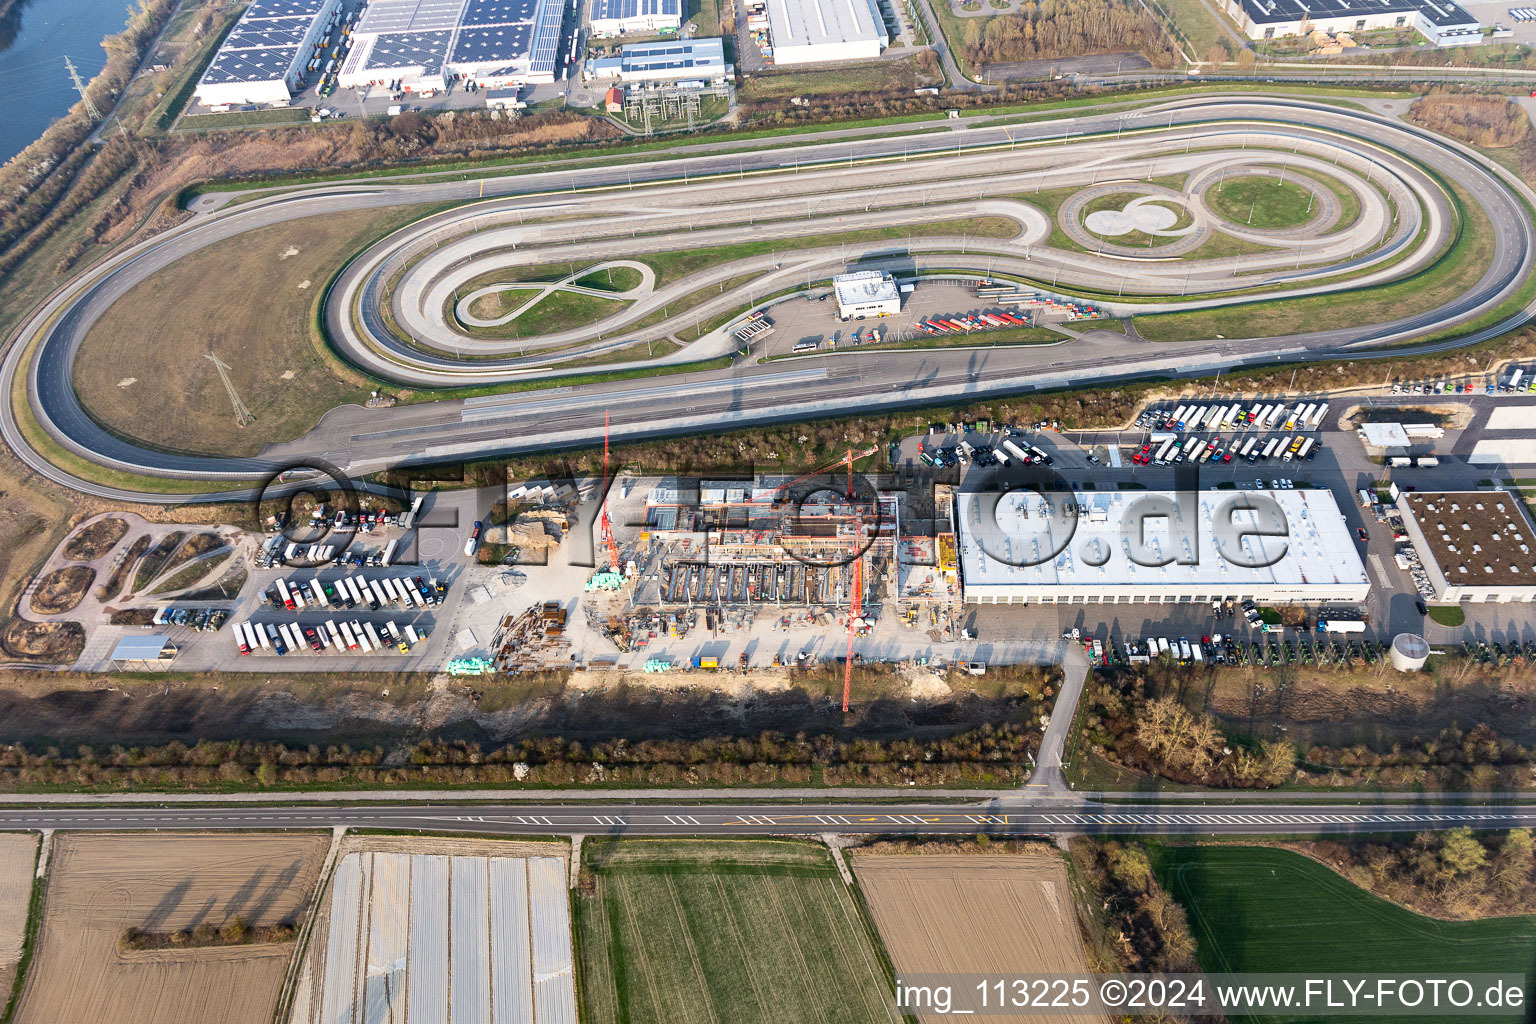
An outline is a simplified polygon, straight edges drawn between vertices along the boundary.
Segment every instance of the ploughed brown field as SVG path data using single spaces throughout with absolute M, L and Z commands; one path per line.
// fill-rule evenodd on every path
M 854 854 L 851 863 L 897 976 L 941 973 L 1060 974 L 1088 972 L 1088 968 L 1063 862 L 1055 857 L 1005 854 Z M 1104 1024 L 1104 1017 L 1087 1014 L 970 1016 L 968 1021 L 1004 1024 Z M 922 1016 L 924 1023 L 945 1018 Z
M 121 952 L 117 942 L 130 926 L 154 932 L 176 932 L 207 922 L 217 927 L 239 916 L 254 927 L 298 920 L 306 910 L 329 839 L 321 834 L 59 834 L 54 837 L 43 919 L 16 1019 L 21 1024 L 92 1022 L 128 1024 L 269 1024 L 293 943 Z

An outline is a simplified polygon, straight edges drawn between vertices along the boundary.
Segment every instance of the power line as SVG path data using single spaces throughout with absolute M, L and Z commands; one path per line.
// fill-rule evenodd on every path
M 213 363 L 217 369 L 218 374 L 227 391 L 233 405 L 238 427 L 244 427 L 255 421 L 255 417 L 245 405 L 236 391 L 227 371 L 229 367 L 218 358 L 216 354 L 208 353 L 203 356 Z
M 66 55 L 64 59 L 66 68 L 76 90 L 80 96 L 92 121 L 100 121 L 102 117 L 101 113 L 87 93 L 86 87 L 70 58 Z

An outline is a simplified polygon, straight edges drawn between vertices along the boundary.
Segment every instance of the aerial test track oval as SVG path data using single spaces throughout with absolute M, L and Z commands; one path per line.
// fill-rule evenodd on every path
M 250 459 L 164 452 L 114 434 L 93 420 L 74 392 L 70 371 L 85 335 L 117 299 L 157 270 L 252 229 L 305 217 L 449 201 L 465 204 L 424 218 L 350 262 L 332 283 L 324 310 L 327 327 L 340 356 L 371 373 L 415 388 L 518 379 L 528 366 L 493 348 L 472 365 L 435 350 L 431 339 L 405 349 L 389 344 L 378 315 L 379 269 L 393 256 L 432 237 L 457 239 L 465 219 L 569 202 L 578 211 L 606 196 L 610 208 L 643 207 L 661 189 L 706 211 L 712 203 L 728 202 L 733 182 L 751 183 L 768 200 L 825 181 L 827 196 L 876 183 L 883 192 L 918 187 L 937 163 L 994 166 L 986 176 L 1008 177 L 1050 147 L 1069 146 L 1085 171 L 1101 182 L 1161 151 L 1172 164 L 1177 152 L 1294 148 L 1298 158 L 1332 152 L 1343 175 L 1364 173 L 1414 202 L 1393 207 L 1413 219 L 1413 241 L 1400 221 L 1386 227 L 1376 250 L 1352 263 L 1312 269 L 1301 250 L 1292 277 L 1273 265 L 1273 297 L 1341 290 L 1326 279 L 1347 265 L 1352 289 L 1406 275 L 1448 244 L 1456 228 L 1455 203 L 1432 180 L 1454 181 L 1491 224 L 1491 256 L 1475 284 L 1439 308 L 1372 325 L 1298 324 L 1297 333 L 1252 344 L 1226 339 L 1161 346 L 1147 358 L 1126 359 L 1122 380 L 1149 373 L 1206 371 L 1268 359 L 1301 359 L 1342 352 L 1371 358 L 1370 348 L 1469 323 L 1507 303 L 1532 271 L 1536 237 L 1527 205 L 1536 195 L 1464 147 L 1399 121 L 1306 100 L 1210 97 L 1173 101 L 1122 133 L 1118 114 L 1087 115 L 1060 121 L 967 128 L 963 133 L 875 136 L 754 151 L 689 155 L 681 175 L 677 159 L 525 174 L 486 180 L 311 185 L 250 198 L 133 245 L 71 280 L 25 322 L 0 365 L 13 397 L 24 379 L 27 410 L 52 447 L 106 469 L 174 480 L 256 481 L 303 453 L 361 472 L 389 453 L 384 423 L 401 423 L 402 455 L 425 458 L 521 450 L 551 421 L 548 400 L 530 396 L 507 400 L 496 431 L 470 431 L 457 401 L 370 411 L 371 432 L 316 431 Z M 985 378 L 936 352 L 886 352 L 857 362 L 857 387 L 849 382 L 848 360 L 823 361 L 827 371 L 785 376 L 782 365 L 743 366 L 686 374 L 687 388 L 724 390 L 715 422 L 737 423 L 952 398 L 1102 378 L 1105 352 L 1069 346 L 1051 350 L 999 349 L 987 354 Z M 658 436 L 696 429 L 715 400 L 683 399 L 674 378 L 655 377 L 561 389 L 560 444 L 602 435 L 601 404 L 613 407 L 614 436 Z M 171 495 L 84 480 L 32 447 L 9 401 L 0 420 L 7 442 L 31 468 L 75 490 L 120 499 L 174 502 L 208 496 Z M 1028 275 L 1040 271 L 1039 250 L 1019 256 L 1005 240 L 964 240 L 974 264 Z M 908 247 L 917 270 L 956 264 L 952 238 L 934 237 Z M 1424 346 L 1441 349 L 1482 340 L 1523 321 L 1524 312 L 1467 335 Z M 796 265 L 799 275 L 838 267 L 846 253 L 811 250 Z M 645 250 L 615 238 L 588 253 L 592 265 Z M 990 200 L 984 176 L 977 195 L 941 199 L 977 211 Z M 1061 282 L 1096 271 L 1092 262 L 1061 262 Z M 441 295 L 443 283 L 427 277 L 418 295 Z M 742 395 L 772 392 L 756 414 Z M 334 412 L 346 424 L 363 422 L 348 409 Z M 1147 312 L 1187 308 L 1147 301 Z M 1203 305 L 1253 300 L 1218 296 Z M 618 324 L 626 339 L 644 335 Z M 726 293 L 718 307 L 742 301 Z

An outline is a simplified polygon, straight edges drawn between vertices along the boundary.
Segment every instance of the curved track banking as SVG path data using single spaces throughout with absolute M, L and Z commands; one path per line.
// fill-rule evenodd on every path
M 1205 373 L 1241 364 L 1351 353 L 1468 323 L 1507 302 L 1532 271 L 1536 231 L 1518 194 L 1535 200 L 1528 189 L 1460 145 L 1394 120 L 1295 99 L 1182 99 L 1133 116 L 1104 114 L 1017 126 L 984 125 L 956 132 L 874 137 L 715 155 L 508 176 L 483 181 L 485 200 L 427 217 L 364 251 L 335 279 L 325 309 L 332 339 L 348 360 L 381 376 L 419 385 L 510 379 L 562 359 L 664 336 L 671 327 L 624 330 L 688 290 L 753 271 L 756 296 L 874 251 L 917 270 L 954 268 L 956 238 L 929 237 L 885 246 L 825 247 L 733 261 L 643 294 L 607 323 L 538 339 L 551 352 L 509 357 L 507 343 L 490 341 L 472 362 L 436 351 L 429 317 L 412 345 L 391 344 L 376 313 L 386 275 L 420 264 L 396 295 L 401 314 L 446 316 L 455 287 L 487 269 L 470 272 L 483 247 L 461 230 L 468 217 L 508 233 L 516 211 L 589 215 L 597 239 L 552 239 L 497 262 L 497 268 L 549 260 L 567 248 L 582 267 L 663 250 L 671 234 L 732 233 L 744 205 L 785 204 L 777 223 L 751 225 L 753 239 L 835 232 L 834 214 L 876 227 L 917 195 L 929 221 L 1012 215 L 1021 227 L 1014 239 L 959 238 L 967 262 L 1038 279 L 1050 268 L 1064 287 L 1121 281 L 1129 313 L 1185 308 L 1182 302 L 1132 297 L 1204 292 L 1203 306 L 1253 300 L 1213 294 L 1233 287 L 1230 260 L 1182 266 L 1034 247 L 1043 227 L 1018 180 L 1060 187 L 1181 171 L 1198 181 L 1231 166 L 1273 167 L 1273 156 L 1350 184 L 1366 176 L 1361 213 L 1353 224 L 1288 247 L 1282 256 L 1244 257 L 1242 288 L 1268 283 L 1266 299 L 1356 288 L 1398 278 L 1435 257 L 1449 239 L 1453 206 L 1424 169 L 1457 183 L 1490 220 L 1492 253 L 1477 283 L 1442 307 L 1374 325 L 1310 330 L 1281 338 L 1212 340 L 1158 345 L 1130 340 L 970 351 L 895 351 L 751 366 L 377 410 L 338 407 L 302 438 L 268 447 L 258 459 L 157 452 L 106 431 L 81 407 L 70 381 L 71 366 L 87 331 L 116 300 L 159 268 L 253 228 L 313 215 L 478 198 L 480 181 L 351 183 L 310 186 L 203 215 L 114 256 L 64 287 L 28 321 L 0 364 L 0 376 L 13 387 L 23 373 L 32 414 L 53 440 L 73 454 L 113 470 L 197 480 L 252 480 L 303 458 L 318 458 L 354 474 L 398 464 L 587 443 L 601 436 L 605 409 L 620 440 L 873 408 L 931 403 L 1113 379 Z M 109 497 L 174 502 L 217 496 L 157 495 L 85 481 L 53 465 L 28 445 L 9 401 L 0 428 L 27 464 L 71 488 Z M 1524 311 L 1491 327 L 1421 348 L 1444 349 L 1493 336 L 1524 321 Z M 711 319 L 744 305 L 728 292 L 688 311 Z M 1368 199 L 1383 185 L 1393 200 L 1394 222 L 1385 222 L 1387 205 Z M 573 233 L 569 224 L 517 225 L 516 230 Z M 1106 378 L 1106 364 L 1130 368 Z M 672 360 L 699 357 L 690 346 Z

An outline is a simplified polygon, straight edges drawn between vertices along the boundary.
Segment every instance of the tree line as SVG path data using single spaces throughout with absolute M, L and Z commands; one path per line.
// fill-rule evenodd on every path
M 251 926 L 241 917 L 236 916 L 218 928 L 206 920 L 192 928 L 169 932 L 154 932 L 135 927 L 128 928 L 119 939 L 119 948 L 125 951 L 208 948 L 265 944 L 291 941 L 297 935 L 294 925 L 286 922 L 265 926 Z
M 471 741 L 422 741 L 399 753 L 376 746 L 291 746 L 276 742 L 216 741 L 98 749 L 84 744 L 69 752 L 56 747 L 33 750 L 18 742 L 0 748 L 0 789 L 15 790 L 49 788 L 131 789 L 135 788 L 218 789 L 249 787 L 476 785 L 730 785 L 734 784 L 921 785 L 1011 785 L 1020 782 L 1040 739 L 1039 730 L 1006 722 L 930 739 L 844 739 L 828 733 L 785 735 L 768 731 L 752 737 L 721 736 L 686 740 L 647 739 L 585 743 L 554 736 L 530 738 L 490 748 Z

